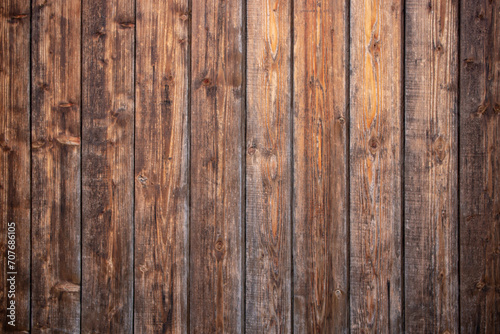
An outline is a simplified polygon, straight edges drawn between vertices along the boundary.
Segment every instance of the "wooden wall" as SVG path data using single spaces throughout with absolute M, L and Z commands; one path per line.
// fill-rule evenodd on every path
M 0 332 L 37 333 L 456 333 L 500 333 L 500 0 L 491 0 L 65 0 L 4 0 L 0 5 L 0 245 Z M 15 326 L 9 325 L 10 302 L 15 301 Z M 15 277 L 15 297 L 8 293 Z M 15 223 L 15 234 L 7 233 Z

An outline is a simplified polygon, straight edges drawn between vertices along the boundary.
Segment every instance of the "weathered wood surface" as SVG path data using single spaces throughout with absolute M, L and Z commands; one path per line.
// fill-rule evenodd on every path
M 2 271 L 0 275 L 0 332 L 11 331 L 27 331 L 30 327 L 30 192 L 30 34 L 30 1 L 7 0 L 0 5 L 0 174 L 0 229 L 2 238 L 0 242 L 1 255 L 0 260 L 0 267 Z M 7 266 L 8 250 L 15 252 L 16 287 L 16 297 L 11 299 L 8 295 L 10 288 L 7 279 L 12 276 L 6 273 L 12 271 Z M 15 327 L 8 326 L 7 307 L 11 300 L 15 300 L 16 306 Z M 9 248 L 9 242 L 7 236 L 8 226 L 15 223 L 15 249 Z
M 137 2 L 136 41 L 136 130 L 135 153 L 135 304 L 135 333 L 187 333 L 188 261 L 188 152 L 188 100 L 189 42 L 188 38 L 189 14 L 188 1 L 172 1 L 160 2 L 150 0 Z
M 294 333 L 345 333 L 349 332 L 348 287 L 349 269 L 348 265 L 347 204 L 347 128 L 348 124 L 347 95 L 347 69 L 348 13 L 347 2 L 343 0 L 327 1 L 294 1 L 294 138 L 293 142 L 294 156 L 294 258 Z
M 458 138 L 457 127 L 458 106 L 457 102 L 458 66 L 457 59 L 458 1 L 452 0 L 423 2 L 416 0 L 406 1 L 405 54 L 405 190 L 405 315 L 406 331 L 411 332 L 458 332 L 458 234 L 457 142 Z
M 192 1 L 191 92 L 190 199 L 190 309 L 189 324 L 191 333 L 239 333 L 243 331 L 243 216 L 242 195 L 243 177 L 242 173 L 244 100 L 243 51 L 243 0 L 224 1 L 208 0 L 204 1 Z
M 86 333 L 131 333 L 133 320 L 133 209 L 134 183 L 134 66 L 135 4 L 133 0 L 84 0 L 83 5 L 83 24 L 82 137 L 82 263 L 82 309 L 81 332 Z
M 462 1 L 460 24 L 460 145 L 460 303 L 460 319 L 461 331 L 465 333 L 500 333 L 500 178 L 500 16 L 500 1 Z

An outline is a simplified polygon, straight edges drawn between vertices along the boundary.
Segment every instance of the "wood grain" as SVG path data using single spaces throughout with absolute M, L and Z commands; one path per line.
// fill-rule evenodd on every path
M 351 294 L 350 311 L 352 332 L 393 332 L 397 333 L 402 331 L 401 229 L 401 157 L 402 57 L 402 1 L 398 0 L 353 0 L 351 4 L 351 42 L 350 55 L 351 59 L 350 116 L 350 239 L 351 249 L 350 270 Z
M 347 98 L 346 56 L 348 18 L 346 0 L 322 1 L 295 1 L 294 13 L 294 166 L 294 333 L 345 333 L 349 332 L 348 313 L 348 239 L 346 222 L 347 214 Z
M 84 0 L 83 5 L 83 72 L 82 129 L 83 145 L 82 149 L 83 219 L 82 251 L 83 255 L 82 289 L 82 332 L 132 333 L 133 309 L 133 206 L 134 186 L 133 182 L 134 144 L 134 49 L 135 5 L 133 0 Z
M 500 212 L 500 51 L 500 1 L 462 1 L 460 25 L 460 174 L 460 315 L 461 331 L 465 333 L 500 333 Z
M 188 130 L 187 126 L 188 110 L 188 99 L 189 43 L 188 39 L 189 15 L 188 1 L 177 1 L 171 0 L 163 2 L 150 0 L 137 2 L 136 101 L 135 182 L 135 319 L 135 333 L 187 333 L 188 259 Z
M 452 0 L 422 2 L 415 0 L 406 1 L 406 24 L 405 33 L 406 53 L 405 120 L 405 300 L 406 331 L 458 333 L 458 263 L 457 240 L 458 236 L 457 165 L 457 74 L 458 66 L 457 61 L 458 1 Z
M 2 271 L 0 275 L 0 332 L 28 331 L 30 327 L 30 208 L 31 201 L 30 194 L 30 58 L 30 1 L 21 1 L 7 0 L 0 5 L 0 174 L 0 229 L 2 237 L 0 241 L 1 254 L 0 259 L 0 267 Z M 16 287 L 16 294 L 14 298 L 9 297 L 10 283 L 6 280 L 12 277 L 6 273 L 11 271 L 7 265 L 9 250 L 15 253 Z M 11 301 L 15 302 L 16 312 L 15 327 L 9 326 L 7 315 L 11 312 L 6 310 Z M 15 223 L 15 250 L 7 237 L 8 227 Z
M 209 0 L 205 1 L 192 1 L 192 12 L 191 121 L 190 238 L 190 332 L 195 333 L 242 333 L 243 300 L 242 255 L 242 156 L 243 134 L 242 120 L 243 106 L 243 2 L 239 0 L 228 1 Z
M 247 89 L 246 182 L 246 312 L 246 333 L 286 333 L 291 331 L 291 182 L 292 163 L 291 156 L 291 82 L 292 78 L 291 63 L 291 1 L 271 0 L 247 1 Z
M 32 3 L 33 24 L 32 35 L 32 164 L 32 206 L 33 210 L 32 241 L 32 266 L 33 276 L 32 310 L 33 333 L 52 331 L 57 332 L 74 332 L 79 330 L 80 320 L 81 253 L 80 246 L 81 214 L 80 163 L 80 105 L 81 97 L 80 70 L 81 2 L 74 0 L 67 1 L 57 0 L 48 4 L 44 1 L 38 0 Z

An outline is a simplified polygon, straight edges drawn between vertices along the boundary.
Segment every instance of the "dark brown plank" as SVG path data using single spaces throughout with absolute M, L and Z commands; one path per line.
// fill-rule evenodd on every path
M 460 25 L 460 202 L 460 317 L 461 331 L 465 333 L 500 333 L 500 258 L 499 254 L 500 234 L 500 72 L 499 64 L 500 54 L 500 1 L 462 1 Z
M 292 170 L 291 151 L 291 82 L 292 78 L 291 65 L 291 1 L 271 0 L 247 1 L 247 101 L 246 170 L 246 309 L 246 333 L 291 333 L 291 227 L 291 174 Z
M 351 301 L 350 306 L 352 332 L 393 332 L 398 333 L 402 331 L 401 228 L 401 157 L 402 57 L 402 0 L 363 1 L 353 0 L 351 4 L 351 80 L 350 97 L 351 101 L 350 132 L 350 208 L 351 264 L 350 281 Z
M 80 226 L 81 222 L 80 207 L 80 105 L 81 97 L 80 70 L 81 2 L 76 0 L 65 1 L 57 0 L 47 5 L 45 1 L 34 1 L 32 5 L 33 24 L 32 59 L 33 64 L 32 75 L 33 98 L 32 113 L 32 166 L 33 187 L 32 202 L 33 214 L 32 261 L 33 279 L 32 310 L 33 332 L 53 331 L 58 332 L 74 332 L 79 330 L 80 318 L 80 287 L 81 283 L 80 262 Z
M 410 0 L 406 2 L 405 119 L 405 302 L 406 328 L 407 332 L 458 333 L 458 276 L 457 227 L 458 223 L 457 208 L 457 76 L 457 24 L 458 0 L 434 0 L 428 1 Z
M 188 107 L 188 95 L 189 45 L 188 40 L 189 16 L 188 1 L 178 1 L 170 0 L 163 2 L 149 0 L 137 2 L 136 99 L 135 202 L 135 333 L 187 333 L 188 261 L 188 131 L 187 127 Z
M 190 238 L 190 332 L 195 333 L 213 333 L 217 332 L 240 333 L 243 327 L 242 318 L 243 307 L 242 288 L 242 151 L 243 129 L 242 124 L 243 102 L 243 41 L 242 36 L 243 0 L 224 1 L 208 0 L 204 1 L 192 1 L 192 27 L 191 158 L 190 201 L 191 205 Z
M 83 5 L 83 48 L 82 153 L 82 181 L 83 187 L 82 200 L 83 218 L 82 252 L 83 256 L 82 283 L 82 332 L 119 333 L 132 333 L 133 309 L 133 202 L 134 187 L 133 183 L 134 141 L 134 33 L 135 5 L 133 0 L 84 0 Z
M 27 332 L 30 327 L 30 167 L 30 46 L 30 1 L 5 0 L 0 6 L 0 176 L 0 229 L 2 237 L 0 241 L 0 267 L 2 271 L 0 275 L 0 332 L 11 331 Z M 15 318 L 11 316 L 11 302 L 15 302 Z M 15 294 L 13 295 L 10 287 L 14 276 L 15 282 Z M 17 272 L 17 274 L 7 274 L 10 272 Z M 8 235 L 8 231 L 16 233 Z M 14 239 L 8 239 L 12 235 Z
M 294 13 L 295 42 L 294 49 L 294 233 L 294 332 L 299 333 L 337 333 L 348 332 L 349 325 L 348 320 L 348 239 L 346 222 L 347 212 L 347 128 L 347 103 L 346 50 L 348 17 L 346 0 L 301 1 L 295 0 Z

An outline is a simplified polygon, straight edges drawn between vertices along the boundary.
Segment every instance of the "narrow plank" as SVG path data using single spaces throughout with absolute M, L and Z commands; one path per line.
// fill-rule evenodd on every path
M 133 311 L 133 203 L 134 186 L 133 182 L 134 144 L 134 64 L 135 4 L 133 0 L 84 0 L 83 5 L 83 56 L 82 143 L 82 180 L 83 192 L 82 197 L 83 223 L 82 242 L 83 265 L 82 274 L 82 333 L 132 333 Z
M 348 17 L 346 0 L 303 1 L 295 0 L 294 17 L 294 188 L 294 333 L 345 333 L 349 332 L 348 313 L 348 239 L 346 222 L 347 210 L 347 103 L 346 50 Z
M 242 329 L 243 303 L 242 292 L 242 160 L 243 130 L 242 123 L 243 101 L 243 41 L 242 36 L 243 0 L 224 1 L 208 0 L 204 1 L 192 1 L 192 47 L 191 124 L 190 237 L 190 332 L 195 333 L 240 333 Z
M 246 333 L 287 333 L 291 332 L 291 194 L 291 175 L 292 171 L 291 148 L 291 82 L 292 78 L 291 63 L 291 1 L 271 0 L 247 1 L 247 115 L 246 156 L 246 296 Z
M 80 105 L 81 97 L 80 70 L 81 2 L 76 0 L 65 1 L 57 0 L 48 4 L 44 1 L 34 1 L 32 5 L 33 24 L 32 59 L 32 180 L 33 184 L 32 205 L 33 213 L 32 234 L 32 269 L 33 273 L 32 286 L 32 323 L 34 332 L 50 331 L 69 332 L 79 331 L 80 315 L 80 288 L 81 284 L 80 261 L 81 257 L 80 246 L 81 209 L 80 204 L 81 193 L 80 188 Z
M 465 333 L 500 333 L 500 258 L 499 254 L 500 234 L 499 214 L 500 210 L 500 74 L 499 69 L 500 49 L 500 1 L 461 1 L 460 33 L 460 176 L 460 317 L 461 331 Z
M 189 17 L 188 0 L 170 0 L 163 2 L 149 0 L 137 2 L 136 98 L 135 201 L 135 333 L 187 333 L 188 259 L 188 142 L 187 118 L 188 114 L 188 96 L 189 46 L 188 39 Z
M 457 228 L 458 224 L 457 179 L 457 58 L 458 0 L 434 0 L 428 1 L 410 0 L 406 2 L 405 117 L 405 315 L 406 331 L 414 332 L 458 333 L 458 275 Z
M 351 270 L 350 274 L 351 308 L 350 309 L 352 332 L 402 332 L 401 229 L 401 183 L 402 143 L 401 139 L 402 115 L 402 0 L 352 0 L 351 5 L 351 80 L 350 95 L 351 101 L 350 120 L 350 216 Z
M 1 255 L 0 260 L 0 267 L 2 271 L 0 275 L 0 332 L 12 331 L 27 332 L 30 328 L 30 165 L 30 35 L 30 1 L 24 0 L 20 1 L 6 0 L 0 6 L 0 174 L 0 227 L 2 238 L 0 242 Z M 15 318 L 7 317 L 12 311 L 7 309 L 11 302 L 15 302 Z M 10 295 L 10 285 L 12 276 L 15 276 L 15 296 Z M 8 231 L 15 229 L 15 241 L 9 241 L 8 236 Z M 9 269 L 8 257 L 15 255 L 13 270 Z M 7 272 L 17 272 L 17 275 L 8 275 Z

